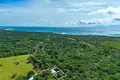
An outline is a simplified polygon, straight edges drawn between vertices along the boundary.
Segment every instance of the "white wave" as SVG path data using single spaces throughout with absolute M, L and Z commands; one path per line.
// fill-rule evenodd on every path
M 3 30 L 11 30 L 9 31 L 15 30 L 11 28 L 7 28 Z
M 60 34 L 67 34 L 63 32 L 63 33 Z

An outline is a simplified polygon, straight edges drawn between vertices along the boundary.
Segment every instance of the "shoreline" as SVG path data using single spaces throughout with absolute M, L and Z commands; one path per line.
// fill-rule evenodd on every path
M 76 33 L 70 32 L 72 33 L 68 32 L 70 33 L 66 32 L 62 32 L 52 31 L 43 31 L 42 30 L 40 31 L 35 30 L 37 31 L 34 30 L 30 30 L 26 31 L 28 30 L 24 30 L 14 29 L 17 28 L 21 28 L 19 27 L 9 27 L 5 28 L 1 28 L 0 30 L 10 31 L 14 31 L 27 32 L 31 32 L 44 33 L 51 33 L 56 34 L 69 35 L 77 35 L 90 36 L 101 36 L 114 37 L 120 37 L 120 34 L 104 34 L 92 33 L 86 34 L 88 33 Z M 24 27 L 27 28 L 29 27 Z M 37 28 L 36 26 L 35 28 Z M 23 27 L 22 26 L 22 28 L 23 28 Z M 55 27 L 54 26 L 54 28 L 55 28 Z

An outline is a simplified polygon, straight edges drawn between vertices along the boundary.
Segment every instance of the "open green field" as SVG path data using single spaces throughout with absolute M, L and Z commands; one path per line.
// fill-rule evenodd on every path
M 106 41 L 102 43 L 102 45 L 115 48 L 119 48 L 120 50 L 120 40 L 115 40 L 117 41 Z
M 17 76 L 15 77 L 17 77 L 21 75 L 23 76 L 27 75 L 28 72 L 33 70 L 32 64 L 26 64 L 27 60 L 27 58 L 30 56 L 28 55 L 24 55 L 20 56 L 17 56 L 4 58 L 0 58 L 0 63 L 2 66 L 0 68 L 0 80 L 13 80 L 11 78 L 13 74 L 17 74 Z M 14 64 L 17 62 L 19 62 L 19 64 Z

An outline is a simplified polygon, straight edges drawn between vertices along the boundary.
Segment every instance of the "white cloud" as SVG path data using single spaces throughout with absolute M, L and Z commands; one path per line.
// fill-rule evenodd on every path
M 85 11 L 89 11 L 90 9 L 78 8 L 70 8 L 72 9 L 68 9 L 68 11 L 73 12 Z
M 97 19 L 85 20 L 71 21 L 69 21 L 65 22 L 65 25 L 73 25 L 78 26 L 83 25 L 81 26 L 86 26 L 93 25 L 91 26 L 100 25 L 113 25 L 120 24 L 120 18 L 104 18 L 100 19 Z
M 116 7 L 110 3 L 106 1 L 107 2 L 102 2 L 98 1 L 94 2 L 96 0 L 92 0 L 90 3 L 88 0 L 83 2 L 78 0 L 78 1 L 78 3 L 76 2 L 77 0 L 43 0 L 32 0 L 32 2 L 28 3 L 31 5 L 25 5 L 18 7 L 0 7 L 0 15 L 1 13 L 0 20 L 0 25 L 8 24 L 23 25 L 42 25 L 46 25 L 50 26 L 50 24 L 53 25 L 59 25 L 57 26 L 66 25 L 77 25 L 79 21 L 80 22 L 81 22 L 80 24 L 88 25 L 99 24 L 99 23 L 104 24 L 111 24 L 111 20 L 112 18 L 116 18 L 120 17 L 120 7 Z M 109 15 L 95 15 L 98 14 L 98 13 L 107 14 L 113 14 L 111 15 L 110 16 L 110 20 L 109 17 L 108 19 Z M 109 7 L 107 8 L 105 7 L 109 5 L 114 7 Z M 93 14 L 96 16 L 92 17 L 94 16 L 88 16 L 90 15 L 94 15 Z M 99 18 L 105 18 L 107 19 L 98 19 Z M 97 19 L 93 19 L 94 17 L 95 18 Z M 88 15 L 88 12 L 90 14 Z M 72 21 L 69 21 L 70 20 Z
M 113 18 L 112 23 L 115 24 L 120 24 L 120 17 L 116 17 L 118 18 Z
M 13 12 L 11 10 L 7 9 L 0 9 L 0 12 Z
M 70 12 L 77 12 L 81 10 L 82 9 L 77 8 L 79 9 L 69 9 Z
M 49 0 L 45 0 L 46 3 L 50 4 L 52 2 Z
M 36 21 L 38 22 L 36 23 L 47 22 L 49 21 L 45 19 L 40 19 Z
M 26 8 L 20 8 L 16 7 L 18 8 L 0 8 L 0 12 L 9 13 L 14 13 L 18 12 L 18 13 L 22 12 L 25 13 L 29 11 L 29 9 L 28 8 L 24 9 Z
M 115 7 L 117 8 L 111 7 L 109 7 L 105 9 L 98 9 L 100 10 L 90 12 L 89 15 L 98 14 L 98 13 L 103 14 L 120 14 L 120 7 Z
M 66 24 L 64 25 L 77 25 L 77 21 L 68 21 L 64 23 Z
M 103 2 L 88 2 L 84 3 L 70 3 L 69 5 L 74 7 L 81 6 L 101 6 L 107 4 L 105 2 L 101 3 Z
M 94 20 L 79 20 L 78 23 L 80 25 L 92 25 L 101 24 L 101 21 L 99 20 L 92 19 Z
M 99 19 L 85 20 L 80 20 L 78 21 L 78 25 L 116 25 L 120 24 L 120 17 L 116 17 L 118 18 L 107 18 Z
M 0 12 L 4 12 L 8 10 L 2 9 L 0 9 Z
M 56 22 L 53 20 L 48 20 L 44 19 L 40 19 L 36 21 L 38 25 L 39 24 L 54 24 Z
M 100 20 L 81 20 L 77 21 L 69 21 L 65 22 L 65 25 L 74 25 L 78 26 L 83 25 L 97 25 L 101 24 Z
M 64 8 L 58 8 L 57 7 L 56 12 L 62 13 L 63 12 L 74 12 L 85 11 L 89 11 L 90 9 L 78 8 L 66 8 L 68 9 Z
M 64 8 L 57 8 L 56 11 L 60 13 L 63 12 L 65 12 L 68 11 Z

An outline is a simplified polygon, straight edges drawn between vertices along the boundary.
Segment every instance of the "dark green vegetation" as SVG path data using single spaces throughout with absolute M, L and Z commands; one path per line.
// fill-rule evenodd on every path
M 90 35 L 86 36 L 72 35 L 64 35 L 48 33 L 41 33 L 29 32 L 31 33 L 25 32 L 9 31 L 5 31 L 1 30 L 0 33 L 0 57 L 4 57 L 21 55 L 26 54 L 31 54 L 35 57 L 30 56 L 32 57 L 29 58 L 33 65 L 34 63 L 34 69 L 39 71 L 50 68 L 54 66 L 56 66 L 58 67 L 67 74 L 67 77 L 64 79 L 67 80 L 120 80 L 120 38 L 115 37 L 99 36 L 94 36 Z M 45 72 L 44 75 L 42 74 L 35 76 L 35 80 L 54 80 L 52 75 L 48 72 Z M 16 80 L 25 80 L 24 77 L 20 76 L 20 78 Z M 15 76 L 14 74 L 13 77 Z

